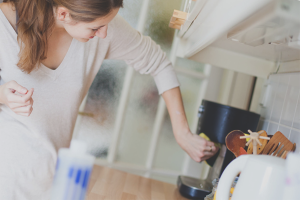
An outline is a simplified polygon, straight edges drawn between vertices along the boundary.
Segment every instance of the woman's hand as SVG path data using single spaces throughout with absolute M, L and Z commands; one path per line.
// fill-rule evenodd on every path
M 33 88 L 29 90 L 28 90 L 20 85 L 15 81 L 10 81 L 0 86 L 0 103 L 4 104 L 9 107 L 12 111 L 19 115 L 25 116 L 29 116 L 32 112 L 33 108 L 33 101 L 32 97 L 34 90 Z
M 213 142 L 208 141 L 205 139 L 197 135 L 192 134 L 191 132 L 181 134 L 177 134 L 177 138 L 176 139 L 178 143 L 184 151 L 186 151 L 191 158 L 197 162 L 200 162 L 205 160 L 213 156 L 217 152 L 219 148 L 215 146 Z

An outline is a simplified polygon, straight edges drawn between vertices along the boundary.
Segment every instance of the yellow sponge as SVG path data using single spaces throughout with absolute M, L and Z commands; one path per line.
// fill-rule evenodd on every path
M 201 132 L 199 136 L 209 141 L 210 141 L 210 139 L 206 134 L 202 133 Z M 217 147 L 221 148 L 221 144 L 213 142 L 215 143 L 213 144 Z

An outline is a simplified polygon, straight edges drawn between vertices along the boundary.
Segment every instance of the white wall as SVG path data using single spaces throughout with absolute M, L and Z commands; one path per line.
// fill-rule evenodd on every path
M 230 70 L 224 69 L 223 75 L 220 88 L 218 100 L 217 102 L 226 105 L 246 110 L 248 109 L 248 106 L 251 95 L 253 84 L 254 78 L 253 76 L 242 73 L 237 72 Z

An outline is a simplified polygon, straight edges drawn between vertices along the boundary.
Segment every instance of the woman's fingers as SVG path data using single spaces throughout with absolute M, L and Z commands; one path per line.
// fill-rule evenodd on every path
M 19 115 L 24 116 L 30 116 L 31 112 L 32 114 L 33 106 L 33 102 L 34 102 L 32 98 L 33 92 L 34 91 L 33 88 L 29 90 L 28 90 L 27 94 L 23 95 L 13 94 L 9 94 L 11 95 L 10 98 L 12 99 L 9 99 L 13 101 L 13 103 L 9 102 L 9 105 L 8 105 L 12 110 L 14 112 Z
M 205 151 L 212 152 L 214 152 L 217 148 L 214 144 L 214 142 L 211 146 L 211 144 L 205 146 Z
M 24 102 L 26 102 L 31 99 L 33 94 L 34 90 L 32 87 L 27 93 L 27 94 L 22 97 Z
M 29 115 L 32 111 L 32 105 L 27 105 L 29 106 L 25 106 L 12 109 L 14 112 L 18 114 L 19 113 L 23 113 L 24 114 L 29 113 Z
M 190 156 L 191 158 L 197 162 L 199 162 L 207 159 L 214 155 L 217 151 L 218 149 L 214 144 L 214 143 L 203 138 L 197 135 L 195 135 L 191 133 L 190 135 L 187 135 L 181 140 L 185 142 L 180 144 L 183 148 Z
M 25 103 L 32 98 L 33 92 L 34 91 L 33 88 L 29 90 L 28 90 L 27 94 L 23 95 L 21 95 L 15 94 L 12 90 L 11 93 L 7 95 L 8 102 L 11 103 L 22 103 L 20 104 L 24 103 L 23 104 Z
M 210 158 L 211 157 L 213 156 L 205 156 L 203 157 L 202 157 L 200 162 L 203 161 L 204 161 Z
M 203 155 L 200 159 L 200 163 L 202 161 L 204 161 L 210 158 L 215 155 L 215 153 L 218 151 L 213 152 L 208 152 L 204 151 L 204 157 Z M 218 150 L 218 148 L 216 149 Z
M 33 101 L 34 102 L 32 98 L 27 101 L 28 102 L 22 103 L 10 103 L 9 106 L 11 109 L 18 108 L 18 107 L 22 107 L 30 105 L 33 105 Z
M 32 107 L 34 102 L 32 98 L 34 90 L 32 87 L 29 91 L 24 87 L 20 85 L 15 81 L 9 81 L 1 86 L 1 91 L 0 89 L 1 97 L 1 103 L 5 104 L 8 107 L 14 112 L 17 114 L 25 116 L 29 116 L 31 113 L 33 109 Z
M 16 113 L 19 115 L 28 117 L 28 115 L 29 117 L 32 111 L 29 113 Z
M 216 153 L 214 152 L 210 152 L 204 151 L 203 154 L 204 152 L 204 156 L 212 156 Z
M 28 91 L 26 88 L 20 85 L 15 81 L 12 81 L 8 82 L 8 86 L 7 84 L 8 88 L 10 88 L 13 92 L 17 92 L 21 94 L 26 94 Z

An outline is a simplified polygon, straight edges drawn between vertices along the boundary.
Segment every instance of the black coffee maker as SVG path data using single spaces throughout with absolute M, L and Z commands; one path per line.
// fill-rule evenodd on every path
M 212 184 L 213 179 L 219 178 L 226 167 L 235 157 L 234 154 L 227 149 L 225 143 L 225 139 L 228 133 L 234 130 L 240 130 L 246 133 L 250 130 L 256 131 L 257 126 L 259 121 L 260 115 L 255 113 L 221 104 L 205 100 L 203 100 L 198 113 L 199 120 L 198 123 L 197 134 L 204 133 L 209 137 L 211 141 L 222 144 L 222 148 L 211 158 L 205 161 L 211 166 L 207 178 L 204 180 L 186 176 L 179 176 L 177 182 L 178 188 L 181 195 L 185 197 L 190 199 L 194 199 L 203 200 L 205 196 L 211 193 L 213 187 Z

